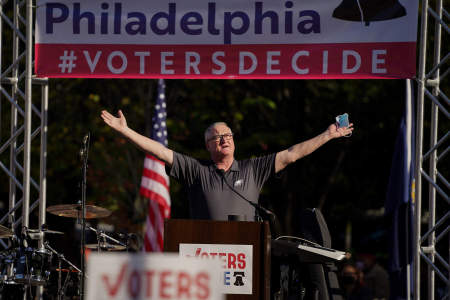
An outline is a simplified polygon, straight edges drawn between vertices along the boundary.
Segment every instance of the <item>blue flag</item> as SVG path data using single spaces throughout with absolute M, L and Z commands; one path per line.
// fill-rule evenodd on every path
M 406 82 L 406 91 L 405 110 L 401 122 L 395 145 L 385 204 L 385 214 L 389 224 L 388 235 L 389 233 L 389 263 L 388 270 L 390 274 L 391 287 L 390 294 L 390 299 L 406 299 L 409 292 L 409 267 L 412 261 L 412 252 L 413 224 L 412 215 L 414 184 L 415 138 L 414 113 L 414 107 L 412 82 L 408 79 Z

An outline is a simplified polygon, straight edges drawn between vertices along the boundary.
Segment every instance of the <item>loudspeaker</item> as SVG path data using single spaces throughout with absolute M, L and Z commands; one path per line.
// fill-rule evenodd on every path
M 339 19 L 350 21 L 364 22 L 367 26 L 370 22 L 377 21 L 381 21 L 398 18 L 405 16 L 406 12 L 405 8 L 396 0 L 342 0 L 341 4 L 333 11 L 333 17 Z

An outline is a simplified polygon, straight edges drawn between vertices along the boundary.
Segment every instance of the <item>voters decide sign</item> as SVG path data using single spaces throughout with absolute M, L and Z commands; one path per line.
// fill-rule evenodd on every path
M 218 272 L 218 276 L 220 277 L 218 290 L 224 294 L 252 294 L 253 286 L 252 271 L 253 273 L 253 245 L 217 244 L 192 244 L 180 243 L 179 248 L 179 253 L 181 257 L 194 257 L 202 260 L 219 262 L 221 267 Z
M 249 78 L 298 79 L 357 78 L 412 78 L 415 73 L 418 0 L 257 0 L 253 1 L 233 0 L 168 0 L 147 1 L 133 0 L 99 0 L 79 1 L 37 0 L 36 17 L 35 70 L 37 75 L 43 77 L 141 78 Z
M 221 270 L 219 262 L 190 258 L 182 258 L 175 254 L 137 254 L 115 253 L 92 253 L 89 257 L 87 275 L 86 300 L 126 300 L 130 299 L 155 300 L 159 299 L 196 300 L 224 300 L 223 296 L 218 290 L 220 279 L 217 272 Z

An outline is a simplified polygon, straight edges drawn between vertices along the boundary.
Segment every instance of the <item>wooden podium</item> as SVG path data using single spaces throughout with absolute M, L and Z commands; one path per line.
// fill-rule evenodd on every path
M 267 222 L 227 221 L 193 220 L 171 219 L 166 219 L 164 230 L 164 252 L 179 252 L 179 243 L 206 244 L 230 244 L 253 245 L 253 290 L 251 295 L 231 294 L 227 295 L 227 300 L 250 299 L 259 300 L 261 299 L 270 300 L 270 259 L 271 239 L 269 225 Z

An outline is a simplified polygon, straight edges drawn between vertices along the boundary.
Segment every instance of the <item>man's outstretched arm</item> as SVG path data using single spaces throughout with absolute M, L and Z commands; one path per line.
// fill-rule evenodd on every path
M 114 116 L 104 109 L 101 113 L 101 116 L 105 123 L 128 139 L 144 151 L 154 156 L 169 165 L 172 165 L 173 161 L 173 151 L 167 148 L 163 145 L 155 141 L 136 132 L 127 126 L 126 119 L 121 110 L 118 111 L 118 117 Z
M 353 124 L 351 124 L 347 127 L 337 128 L 335 124 L 331 124 L 324 132 L 320 134 L 315 137 L 305 141 L 294 145 L 285 150 L 281 151 L 276 154 L 275 163 L 275 174 L 282 170 L 287 166 L 292 163 L 310 154 L 327 142 L 332 139 L 348 135 L 352 133 L 353 129 Z

